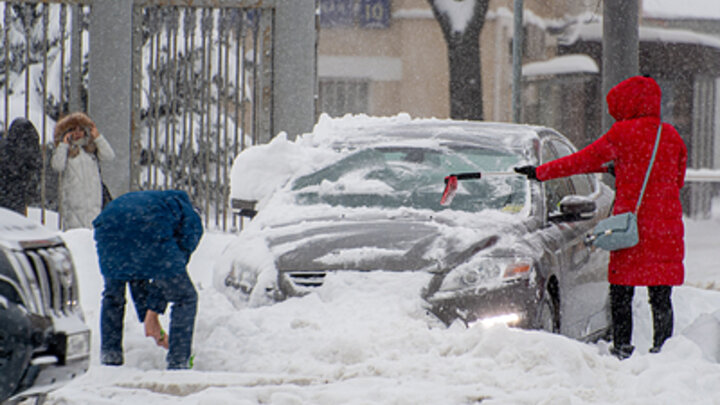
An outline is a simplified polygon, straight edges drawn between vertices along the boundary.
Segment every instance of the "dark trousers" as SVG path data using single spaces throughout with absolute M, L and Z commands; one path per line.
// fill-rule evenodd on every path
M 123 364 L 123 349 L 122 345 L 123 323 L 125 312 L 125 284 L 129 286 L 131 294 L 139 320 L 143 323 L 146 311 L 149 309 L 161 314 L 165 312 L 168 303 L 172 303 L 170 316 L 169 347 L 167 358 L 168 368 L 186 368 L 191 354 L 192 339 L 197 308 L 197 293 L 187 273 L 183 273 L 169 279 L 137 280 L 132 281 L 109 279 L 105 279 L 100 319 L 101 345 L 101 359 L 104 364 Z
M 105 278 L 104 283 L 104 289 L 102 295 L 102 299 L 100 319 L 101 349 L 101 363 L 118 365 L 123 363 L 123 326 L 125 313 L 126 295 L 126 284 L 129 286 L 139 321 L 143 322 L 147 308 L 146 304 L 149 284 L 149 280 L 137 280 L 129 281 Z
M 633 323 L 632 314 L 632 304 L 635 287 L 611 284 L 610 289 L 611 313 L 613 328 L 613 341 L 615 346 L 630 345 L 632 336 Z M 660 348 L 673 332 L 673 311 L 671 299 L 672 286 L 649 286 L 648 291 L 653 320 L 653 348 Z

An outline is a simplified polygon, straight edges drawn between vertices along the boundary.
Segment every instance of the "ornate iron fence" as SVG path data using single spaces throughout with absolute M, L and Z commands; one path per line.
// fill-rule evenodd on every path
M 133 17 L 133 114 L 131 184 L 132 189 L 184 189 L 204 212 L 206 226 L 212 223 L 224 229 L 233 225 L 228 210 L 230 170 L 234 157 L 247 146 L 269 140 L 271 136 L 273 10 L 269 8 L 242 7 L 241 2 L 228 2 L 223 6 L 201 6 L 188 1 L 186 5 L 161 5 L 136 2 Z
M 234 225 L 228 206 L 231 164 L 235 156 L 247 146 L 268 141 L 272 135 L 272 85 L 274 21 L 274 2 L 251 0 L 133 0 L 133 47 L 130 188 L 136 190 L 173 188 L 186 190 L 203 212 L 206 224 L 225 229 Z M 46 221 L 46 210 L 56 211 L 58 207 L 57 175 L 48 169 L 55 120 L 71 111 L 87 111 L 88 68 L 92 52 L 89 48 L 89 22 L 92 17 L 92 0 L 17 0 L 0 2 L 1 26 L 0 77 L 0 129 L 6 131 L 13 117 L 26 117 L 36 125 L 41 137 L 43 160 L 38 201 L 32 203 L 42 208 L 42 222 Z
M 87 31 L 90 9 L 88 0 L 52 1 L 35 1 L 25 0 L 0 2 L 0 11 L 2 15 L 0 63 L 0 127 L 4 134 L 15 117 L 25 117 L 34 123 L 40 135 L 42 155 L 42 164 L 37 201 L 31 202 L 41 208 L 41 221 L 46 222 L 46 210 L 58 210 L 57 175 L 48 166 L 53 147 L 52 138 L 54 123 L 60 115 L 76 110 L 85 110 L 87 69 L 88 61 L 88 42 L 83 40 Z

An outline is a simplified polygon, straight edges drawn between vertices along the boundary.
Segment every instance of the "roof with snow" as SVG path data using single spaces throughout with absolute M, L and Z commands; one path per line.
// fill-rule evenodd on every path
M 705 46 L 720 49 L 720 38 L 695 32 L 690 30 L 658 28 L 641 26 L 639 29 L 639 38 L 641 42 L 656 42 L 682 44 L 697 45 Z M 602 23 L 594 22 L 593 23 L 577 25 L 568 31 L 565 36 L 561 39 L 561 43 L 565 45 L 569 45 L 579 41 L 602 41 Z
M 671 19 L 689 19 L 720 20 L 720 1 L 716 0 L 642 0 L 642 16 L 648 18 Z
M 579 73 L 599 73 L 599 69 L 597 64 L 590 56 L 582 54 L 573 54 L 560 56 L 544 61 L 525 64 L 522 68 L 522 76 L 532 76 L 553 75 Z

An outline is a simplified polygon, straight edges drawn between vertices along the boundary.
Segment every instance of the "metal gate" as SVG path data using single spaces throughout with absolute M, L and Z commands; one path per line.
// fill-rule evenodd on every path
M 199 5 L 199 1 L 183 1 L 135 1 L 133 12 L 133 75 L 131 159 L 131 188 L 137 190 L 174 188 L 187 191 L 203 213 L 206 226 L 212 224 L 223 229 L 234 226 L 228 207 L 231 165 L 235 156 L 247 146 L 268 141 L 272 133 L 272 74 L 273 8 L 241 6 L 243 2 L 226 2 L 220 5 Z
M 50 1 L 32 0 L 0 1 L 2 48 L 0 59 L 0 128 L 5 134 L 13 117 L 23 117 L 30 120 L 39 131 L 42 154 L 42 163 L 39 177 L 37 195 L 30 204 L 41 208 L 40 220 L 45 223 L 47 210 L 58 211 L 57 174 L 49 169 L 49 161 L 53 148 L 54 121 L 71 111 L 85 111 L 88 45 L 83 39 L 87 33 L 87 23 L 90 13 L 89 0 Z
M 172 188 L 186 190 L 202 211 L 206 224 L 225 229 L 234 225 L 228 205 L 231 165 L 235 156 L 247 146 L 269 141 L 273 133 L 273 53 L 275 2 L 251 0 L 222 1 L 218 0 L 133 0 L 132 37 L 133 50 L 130 177 L 130 190 L 165 189 Z M 0 0 L 2 47 L 0 54 L 0 130 L 6 131 L 13 117 L 22 116 L 31 120 L 40 133 L 43 154 L 41 177 L 37 199 L 32 205 L 41 207 L 41 222 L 46 223 L 46 210 L 58 211 L 57 175 L 49 169 L 54 123 L 61 116 L 74 111 L 87 111 L 88 67 L 92 54 L 88 42 L 93 0 Z

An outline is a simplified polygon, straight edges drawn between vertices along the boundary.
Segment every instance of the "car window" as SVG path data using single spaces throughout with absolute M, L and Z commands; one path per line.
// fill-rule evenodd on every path
M 575 194 L 580 195 L 590 195 L 594 190 L 594 183 L 590 174 L 581 174 L 568 177 L 571 183 Z M 558 157 L 562 157 L 570 154 L 574 152 L 573 148 L 562 141 L 553 139 L 550 142 Z
M 513 173 L 511 169 L 522 160 L 522 156 L 514 152 L 462 145 L 447 145 L 441 148 L 395 147 L 379 147 L 360 150 L 321 170 L 299 178 L 293 184 L 292 189 L 299 204 L 328 204 L 333 206 L 395 208 L 408 207 L 438 211 L 447 209 L 474 212 L 486 209 L 501 210 L 507 212 L 519 212 L 525 203 L 527 183 L 524 178 Z M 455 197 L 449 206 L 440 205 L 445 177 L 451 174 L 478 171 L 485 174 L 481 179 L 460 180 Z
M 569 179 L 564 177 L 541 182 L 545 190 L 545 199 L 547 212 L 551 212 L 555 210 L 562 198 L 573 193 L 573 190 Z M 558 155 L 557 151 L 551 146 L 551 142 L 544 142 L 541 151 L 541 157 L 542 163 L 554 160 L 565 155 Z
M 576 194 L 581 195 L 591 195 L 594 191 L 594 183 L 592 179 L 592 175 L 588 174 L 579 175 L 571 176 L 570 179 L 572 183 Z

